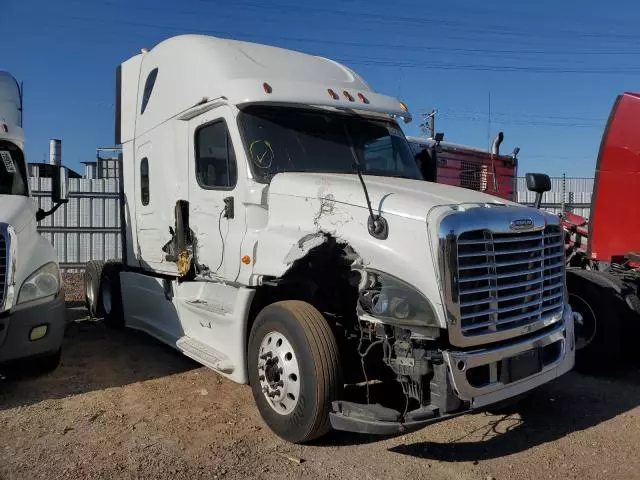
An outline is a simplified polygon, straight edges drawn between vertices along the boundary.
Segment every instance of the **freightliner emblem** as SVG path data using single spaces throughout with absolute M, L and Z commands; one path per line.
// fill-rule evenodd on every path
M 526 230 L 532 229 L 534 227 L 534 223 L 532 219 L 518 219 L 510 222 L 510 229 L 515 231 Z

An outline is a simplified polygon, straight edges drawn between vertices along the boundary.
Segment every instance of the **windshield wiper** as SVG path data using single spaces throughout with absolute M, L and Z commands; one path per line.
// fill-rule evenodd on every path
M 365 174 L 372 176 L 378 176 L 396 178 L 402 178 L 407 179 L 416 180 L 416 178 L 403 174 L 387 172 L 373 172 L 369 171 Z
M 367 188 L 362 175 L 362 166 L 359 159 L 346 125 L 343 125 L 349 144 L 350 150 L 354 160 L 356 171 L 364 192 L 369 213 L 369 218 L 367 223 L 369 234 L 375 238 L 383 240 L 387 238 L 388 234 L 388 222 L 380 215 L 375 215 L 372 208 L 370 199 Z

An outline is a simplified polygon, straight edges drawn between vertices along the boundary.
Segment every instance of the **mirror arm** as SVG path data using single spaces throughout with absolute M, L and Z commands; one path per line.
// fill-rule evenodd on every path
M 46 211 L 41 208 L 40 207 L 36 213 L 36 219 L 38 222 L 51 215 L 63 204 L 67 202 L 59 202 L 51 209 L 47 211 Z
M 534 206 L 536 209 L 540 209 L 541 206 L 543 193 L 541 192 L 536 192 L 536 194 Z

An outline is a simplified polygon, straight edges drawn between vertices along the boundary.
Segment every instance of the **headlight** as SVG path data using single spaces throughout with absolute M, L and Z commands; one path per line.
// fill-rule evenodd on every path
M 366 313 L 383 321 L 402 325 L 429 326 L 438 326 L 436 315 L 430 302 L 412 286 L 390 275 L 374 271 L 365 271 L 364 284 L 361 288 L 359 299 L 359 308 Z
M 55 263 L 48 263 L 37 270 L 23 283 L 18 296 L 18 304 L 27 302 L 49 296 L 56 295 L 60 289 L 60 274 L 58 265 Z

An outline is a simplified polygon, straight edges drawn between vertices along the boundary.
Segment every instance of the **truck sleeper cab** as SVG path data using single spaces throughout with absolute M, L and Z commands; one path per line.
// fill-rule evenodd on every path
M 262 418 L 276 434 L 292 442 L 308 442 L 334 429 L 389 434 L 419 428 L 435 421 L 511 398 L 566 373 L 573 365 L 573 326 L 565 295 L 561 235 L 556 217 L 475 191 L 424 182 L 397 119 L 411 120 L 406 105 L 373 91 L 355 72 L 333 61 L 273 47 L 196 35 L 173 37 L 124 62 L 117 70 L 116 142 L 122 145 L 121 201 L 123 262 L 88 263 L 86 285 L 88 306 L 109 325 L 143 330 L 235 382 L 249 383 Z
M 482 150 L 474 147 L 447 142 L 425 137 L 406 137 L 421 165 L 424 179 L 430 181 L 469 189 L 484 192 L 496 197 L 511 201 L 516 201 L 517 181 L 517 169 L 519 148 L 517 147 L 508 155 L 500 153 L 500 146 L 503 141 L 504 136 L 501 131 L 494 139 L 491 151 Z
M 66 321 L 64 296 L 55 252 L 51 244 L 36 232 L 36 222 L 51 212 L 37 211 L 30 195 L 24 152 L 24 136 L 22 128 L 22 97 L 18 83 L 8 72 L 0 72 L 0 374 L 9 374 L 17 371 L 49 371 L 58 366 Z M 57 169 L 60 176 L 54 181 L 53 198 L 58 203 L 66 201 L 65 169 Z

